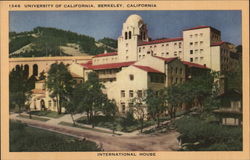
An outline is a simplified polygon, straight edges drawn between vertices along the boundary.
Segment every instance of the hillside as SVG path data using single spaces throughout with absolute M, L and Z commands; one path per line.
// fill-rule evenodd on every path
M 117 45 L 117 41 L 113 39 L 109 38 L 104 38 L 97 41 L 92 37 L 85 35 L 78 34 L 73 32 L 54 28 L 41 27 L 37 27 L 32 30 L 33 31 L 16 33 L 17 32 L 10 32 L 9 35 L 10 40 L 9 43 L 9 57 L 32 57 L 55 56 L 71 56 L 90 55 L 94 55 L 102 53 L 106 50 L 106 51 L 111 52 L 116 51 Z

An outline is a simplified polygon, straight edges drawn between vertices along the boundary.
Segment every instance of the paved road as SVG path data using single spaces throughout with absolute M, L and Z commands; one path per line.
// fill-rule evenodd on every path
M 178 148 L 177 138 L 179 134 L 178 132 L 172 131 L 168 133 L 161 134 L 155 135 L 139 135 L 121 136 L 104 133 L 97 132 L 92 130 L 76 128 L 72 127 L 64 126 L 59 125 L 55 123 L 48 123 L 30 119 L 20 118 L 13 114 L 9 116 L 12 119 L 19 120 L 31 126 L 35 127 L 65 134 L 80 138 L 85 138 L 89 140 L 93 141 L 102 146 L 102 148 L 106 151 L 166 151 L 177 150 Z M 54 120 L 57 121 L 59 120 Z

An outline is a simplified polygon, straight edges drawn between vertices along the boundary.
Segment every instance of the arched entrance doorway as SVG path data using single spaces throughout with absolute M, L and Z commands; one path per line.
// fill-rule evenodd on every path
M 42 99 L 40 102 L 41 110 L 46 110 L 45 103 L 46 102 Z

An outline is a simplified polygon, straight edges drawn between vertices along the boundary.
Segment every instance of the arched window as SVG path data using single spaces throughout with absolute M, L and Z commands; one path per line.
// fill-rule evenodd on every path
M 130 31 L 129 31 L 129 38 L 130 40 L 132 36 L 132 32 Z
M 16 67 L 16 71 L 21 71 L 21 69 L 20 65 L 16 65 L 15 69 Z
M 35 64 L 33 66 L 33 74 L 34 76 L 38 76 L 38 66 L 39 65 Z
M 27 65 L 24 65 L 24 70 L 25 76 L 27 76 L 28 78 L 29 74 L 29 65 L 25 64 Z
M 127 32 L 125 32 L 125 41 L 128 37 Z

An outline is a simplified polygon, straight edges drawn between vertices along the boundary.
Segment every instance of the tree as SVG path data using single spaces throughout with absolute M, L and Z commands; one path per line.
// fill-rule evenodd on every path
M 137 96 L 136 97 L 131 100 L 133 101 L 131 101 L 133 105 L 129 107 L 131 107 L 130 109 L 135 117 L 139 120 L 141 127 L 140 127 L 141 129 L 140 131 L 142 134 L 144 126 L 142 125 L 144 125 L 144 121 L 147 115 L 147 110 L 146 110 L 147 108 L 145 104 L 143 104 L 145 100 L 145 97 L 144 96 L 137 93 Z
M 149 114 L 153 119 L 157 121 L 157 127 L 161 126 L 160 125 L 160 117 L 161 115 L 166 109 L 162 98 L 156 93 L 159 93 L 150 89 L 147 90 L 147 94 L 145 100 L 145 101 L 147 105 L 147 110 Z
M 56 97 L 57 101 L 57 106 L 58 114 L 61 114 L 62 102 L 66 97 L 71 91 L 73 83 L 73 79 L 66 65 L 65 65 L 61 62 L 60 64 L 56 63 L 52 64 L 49 71 L 48 72 L 48 77 L 46 83 L 47 87 L 51 94 L 49 95 L 52 97 Z
M 111 117 L 113 124 L 113 134 L 115 133 L 116 123 L 116 118 L 118 111 L 118 110 L 115 100 L 111 99 L 113 100 L 106 99 L 106 103 L 103 105 L 103 109 L 102 110 L 105 115 Z
M 187 97 L 185 98 L 183 93 L 183 89 L 181 85 L 173 85 L 168 87 L 163 90 L 162 89 L 162 94 L 161 94 L 165 102 L 164 102 L 166 106 L 171 119 L 175 118 L 176 116 L 176 111 L 178 107 L 182 106 L 183 102 L 183 101 L 188 99 Z
M 107 100 L 106 95 L 103 94 L 102 90 L 104 87 L 99 81 L 97 74 L 94 72 L 90 72 L 88 75 L 88 79 L 84 84 L 86 88 L 87 93 L 82 99 L 82 100 L 86 106 L 88 118 L 91 123 L 93 128 L 94 128 L 95 124 L 95 117 L 98 112 L 102 110 L 102 106 L 105 105 L 106 101 Z
M 31 88 L 29 86 L 28 79 L 24 71 L 22 70 L 12 70 L 9 75 L 9 88 L 10 96 L 9 100 L 10 108 L 13 108 L 18 107 L 20 113 L 22 108 L 25 106 L 25 102 L 30 98 L 30 92 Z

